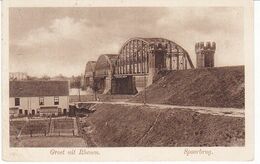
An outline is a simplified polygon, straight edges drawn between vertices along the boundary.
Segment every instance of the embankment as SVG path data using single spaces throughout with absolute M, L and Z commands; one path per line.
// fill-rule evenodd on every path
M 235 66 L 231 67 L 220 67 L 199 69 L 195 69 L 175 71 L 168 71 L 160 72 L 154 83 L 146 89 L 146 102 L 150 103 L 161 104 L 181 105 L 194 106 L 217 107 L 223 107 L 244 108 L 245 104 L 244 96 L 245 92 L 244 71 L 244 66 Z M 132 102 L 144 102 L 144 91 L 142 91 L 129 101 Z
M 86 143 L 90 143 L 87 146 L 111 147 L 117 147 L 128 146 L 132 147 L 139 146 L 164 146 L 168 147 L 185 146 L 243 146 L 244 144 L 245 133 L 244 118 L 221 116 L 199 113 L 191 111 L 187 109 L 159 109 L 146 106 L 114 105 L 110 104 L 98 104 L 93 107 L 97 111 L 85 118 L 80 118 L 80 126 L 82 130 L 81 132 L 85 137 Z

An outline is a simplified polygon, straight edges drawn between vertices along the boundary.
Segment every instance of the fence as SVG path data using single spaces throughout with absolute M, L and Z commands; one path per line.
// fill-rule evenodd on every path
M 14 136 L 18 137 L 23 136 L 28 136 L 32 137 L 37 136 L 77 136 L 78 134 L 76 122 L 76 120 L 72 118 L 48 118 L 50 119 L 28 120 L 22 120 L 24 121 L 18 120 L 14 120 L 10 121 L 10 136 Z

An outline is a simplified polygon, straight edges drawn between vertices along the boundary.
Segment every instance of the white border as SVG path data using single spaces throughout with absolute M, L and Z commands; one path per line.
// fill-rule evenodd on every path
M 244 148 L 239 147 L 225 148 L 218 147 L 216 148 L 208 148 L 214 151 L 214 155 L 209 157 L 205 156 L 193 156 L 188 158 L 184 156 L 183 152 L 185 148 L 126 148 L 91 148 L 91 150 L 98 150 L 102 155 L 98 157 L 94 156 L 75 156 L 71 157 L 67 156 L 60 156 L 51 157 L 48 152 L 49 152 L 50 148 L 25 148 L 9 148 L 9 143 L 8 132 L 8 128 L 4 128 L 3 129 L 3 157 L 5 160 L 18 161 L 63 161 L 71 161 L 69 160 L 78 161 L 118 161 L 163 160 L 240 160 L 253 160 L 253 154 L 254 141 L 253 134 L 253 117 L 254 119 L 252 94 L 254 89 L 253 86 L 253 59 L 251 54 L 253 54 L 253 42 L 251 34 L 252 28 L 252 3 L 249 6 L 244 8 L 246 20 L 244 28 L 249 30 L 245 34 L 245 54 L 247 54 L 245 59 L 246 67 L 245 65 L 246 74 L 245 76 L 247 80 L 246 85 L 246 97 L 248 98 L 246 101 L 246 109 L 245 113 L 246 117 L 246 147 Z M 17 6 L 21 7 L 25 5 L 28 7 L 46 7 L 51 5 L 54 7 L 60 6 L 65 7 L 74 6 L 72 7 L 85 6 L 168 6 L 183 6 L 187 7 L 196 6 L 244 6 L 250 2 L 249 0 L 198 0 L 191 4 L 191 0 L 179 0 L 171 1 L 173 0 L 158 1 L 153 0 L 148 1 L 126 0 L 116 1 L 108 0 L 110 1 L 96 0 L 83 1 L 77 0 L 63 0 L 55 1 L 51 0 L 39 1 L 34 1 L 30 0 L 24 1 L 17 1 L 11 0 L 9 1 L 5 1 L 3 10 L 4 15 L 3 34 L 4 40 L 3 40 L 2 71 L 2 90 L 4 95 L 8 95 L 8 75 L 9 77 L 8 68 L 8 41 L 6 35 L 9 29 L 5 27 L 8 25 L 7 12 L 5 6 L 17 7 Z M 3 108 L 2 113 L 3 114 L 2 121 L 4 127 L 8 122 L 8 117 L 3 117 L 8 114 L 8 111 Z M 3 96 L 3 106 L 8 107 L 8 96 Z

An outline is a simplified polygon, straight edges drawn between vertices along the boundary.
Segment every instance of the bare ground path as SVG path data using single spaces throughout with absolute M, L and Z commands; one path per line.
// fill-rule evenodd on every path
M 178 109 L 182 110 L 183 109 L 187 109 L 195 112 L 207 114 L 216 115 L 226 116 L 235 117 L 245 117 L 245 112 L 244 114 L 245 109 L 241 108 L 229 108 L 213 107 L 209 107 L 191 106 L 186 106 L 174 105 L 158 104 L 154 104 L 146 103 L 145 106 L 154 107 L 156 107 L 160 109 Z M 127 102 L 123 101 L 117 102 L 106 102 L 92 101 L 90 102 L 79 102 L 82 103 L 87 103 L 106 104 L 114 104 L 114 105 L 118 104 L 122 105 L 139 106 L 144 106 L 144 104 L 142 103 Z

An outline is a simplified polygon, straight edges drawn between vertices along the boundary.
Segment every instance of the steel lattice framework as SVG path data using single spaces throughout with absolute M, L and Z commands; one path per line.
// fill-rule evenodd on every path
M 94 77 L 96 62 L 97 61 L 91 61 L 87 62 L 87 63 L 85 67 L 85 71 L 84 76 L 87 77 Z
M 119 52 L 118 58 L 116 62 L 115 70 L 115 74 L 130 75 L 141 75 L 148 74 L 151 66 L 151 59 L 157 54 L 161 55 L 163 59 L 158 62 L 156 58 L 154 62 L 157 63 L 159 62 L 160 69 L 171 70 L 179 70 L 191 68 L 195 68 L 194 67 L 191 60 L 189 55 L 186 50 L 185 50 L 180 46 L 172 41 L 162 38 L 133 38 L 125 42 L 121 48 Z
M 96 63 L 95 70 L 95 77 L 103 77 L 110 76 L 114 74 L 114 67 L 116 62 L 118 58 L 118 55 L 116 54 L 103 54 L 105 55 L 100 55 L 100 56 L 97 61 Z

